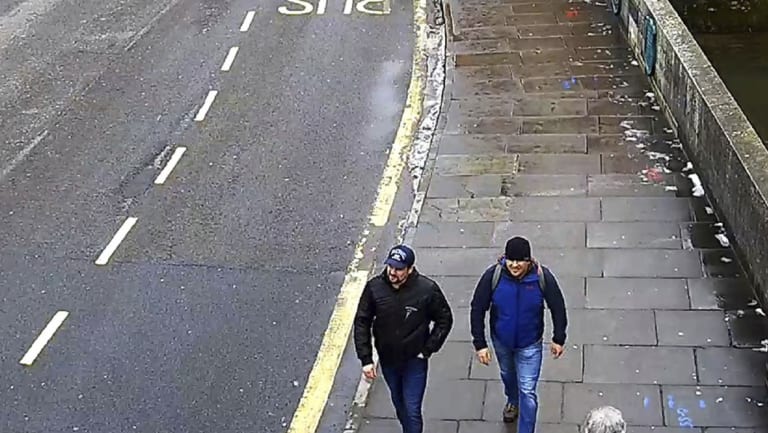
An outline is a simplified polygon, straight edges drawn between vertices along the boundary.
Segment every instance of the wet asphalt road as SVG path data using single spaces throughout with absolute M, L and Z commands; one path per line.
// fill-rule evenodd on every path
M 286 429 L 302 391 L 354 246 L 364 225 L 386 157 L 398 125 L 410 73 L 412 36 L 410 3 L 393 3 L 390 15 L 343 14 L 344 1 L 329 1 L 324 15 L 286 16 L 277 12 L 280 2 L 213 1 L 15 0 L 0 9 L 0 246 L 0 402 L 0 432 L 280 432 Z M 54 314 L 61 309 L 71 314 L 30 368 L 18 362 Z M 128 216 L 138 220 L 105 267 L 93 263 Z M 165 185 L 152 184 L 178 145 L 188 148 Z M 210 89 L 219 93 L 203 121 L 193 120 Z M 231 46 L 240 48 L 229 72 L 219 70 Z M 257 11 L 248 31 L 239 31 L 248 10 Z

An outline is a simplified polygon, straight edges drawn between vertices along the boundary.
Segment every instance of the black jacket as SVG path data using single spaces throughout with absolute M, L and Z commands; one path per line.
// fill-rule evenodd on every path
M 354 322 L 354 339 L 357 355 L 363 366 L 372 363 L 371 327 L 373 332 L 373 339 L 382 365 L 396 365 L 412 359 L 420 353 L 427 357 L 438 351 L 444 343 L 453 325 L 453 318 L 450 306 L 436 282 L 420 274 L 415 270 L 398 290 L 392 287 L 385 271 L 368 281 L 361 296 Z M 430 322 L 434 322 L 433 328 L 430 332 Z

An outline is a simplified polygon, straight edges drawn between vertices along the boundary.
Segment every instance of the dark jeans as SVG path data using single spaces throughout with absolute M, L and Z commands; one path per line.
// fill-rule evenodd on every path
M 404 433 L 423 433 L 422 404 L 427 382 L 428 361 L 426 359 L 414 358 L 399 366 L 381 366 L 383 376 L 390 390 L 392 402 Z
M 504 386 L 507 403 L 519 407 L 518 433 L 533 433 L 535 429 L 538 407 L 538 401 L 536 391 L 541 369 L 543 345 L 541 341 L 527 347 L 519 349 L 509 349 L 492 337 L 493 342 L 500 369 L 501 377 Z

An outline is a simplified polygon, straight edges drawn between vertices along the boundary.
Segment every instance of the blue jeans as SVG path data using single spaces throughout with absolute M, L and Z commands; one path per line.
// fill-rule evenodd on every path
M 519 407 L 518 433 L 533 433 L 535 429 L 538 407 L 538 401 L 536 391 L 541 369 L 543 346 L 541 341 L 521 349 L 509 349 L 491 336 L 500 368 L 501 378 L 504 385 L 507 403 Z
M 404 433 L 423 433 L 422 404 L 427 382 L 428 361 L 426 359 L 414 358 L 399 366 L 392 367 L 381 365 L 381 371 L 390 390 L 392 402 Z

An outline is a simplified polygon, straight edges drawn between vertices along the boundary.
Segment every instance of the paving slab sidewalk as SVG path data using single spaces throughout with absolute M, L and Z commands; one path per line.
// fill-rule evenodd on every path
M 436 155 L 413 244 L 417 252 L 417 268 L 440 282 L 455 312 L 456 324 L 444 349 L 432 359 L 425 408 L 427 433 L 490 433 L 516 430 L 501 423 L 502 391 L 496 363 L 486 368 L 474 360 L 468 325 L 469 298 L 480 274 L 502 250 L 507 238 L 520 234 L 531 238 L 535 256 L 554 271 L 564 289 L 570 320 L 567 354 L 560 360 L 545 359 L 540 391 L 539 431 L 545 433 L 576 433 L 589 408 L 608 403 L 621 409 L 633 432 L 674 432 L 692 425 L 694 431 L 768 433 L 768 398 L 764 384 L 766 353 L 757 351 L 768 336 L 768 324 L 754 304 L 752 292 L 732 251 L 717 238 L 723 232 L 706 198 L 695 193 L 685 154 L 653 100 L 648 83 L 617 28 L 618 22 L 606 5 L 562 1 L 464 0 L 451 3 L 448 81 Z M 361 428 L 362 433 L 399 432 L 385 383 L 374 383 Z

